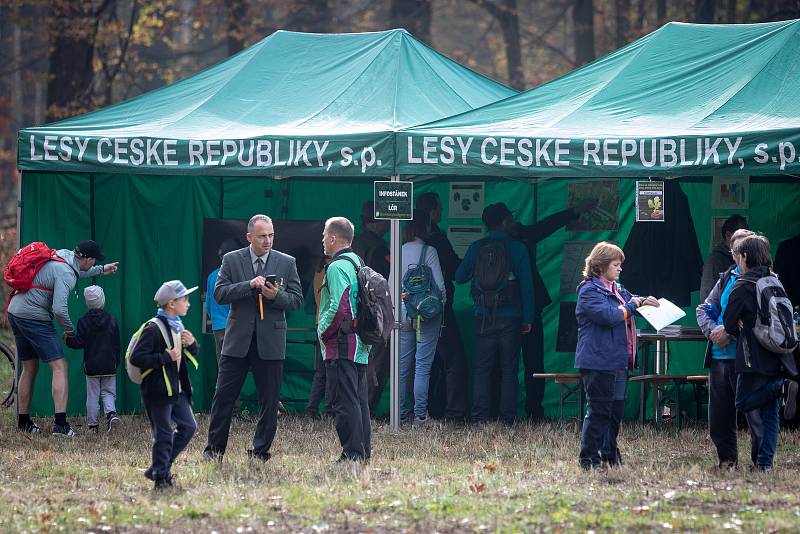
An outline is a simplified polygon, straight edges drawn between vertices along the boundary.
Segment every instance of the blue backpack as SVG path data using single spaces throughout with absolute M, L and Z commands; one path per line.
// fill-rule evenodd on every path
M 405 306 L 408 317 L 415 321 L 418 336 L 420 321 L 432 319 L 442 314 L 443 309 L 442 296 L 440 290 L 434 281 L 431 268 L 424 263 L 428 245 L 424 245 L 417 264 L 411 264 L 403 277 L 402 284 L 403 292 L 407 294 Z

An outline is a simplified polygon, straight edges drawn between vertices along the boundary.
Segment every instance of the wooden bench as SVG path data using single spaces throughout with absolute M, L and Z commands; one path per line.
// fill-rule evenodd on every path
M 653 409 L 655 426 L 657 430 L 661 429 L 663 421 L 663 410 L 665 406 L 674 407 L 675 432 L 680 431 L 682 424 L 682 412 L 680 402 L 681 396 L 684 386 L 689 385 L 693 387 L 696 406 L 696 416 L 699 417 L 701 413 L 703 393 L 707 391 L 708 376 L 702 375 L 667 374 L 644 374 L 646 375 L 630 376 L 629 381 L 648 384 L 653 390 Z M 640 405 L 640 422 L 644 423 L 645 418 L 644 409 L 644 401 Z
M 578 403 L 579 420 L 578 418 L 579 426 L 583 419 L 585 402 L 583 389 L 580 379 L 580 374 L 576 373 L 535 373 L 531 376 L 536 379 L 551 379 L 560 386 L 559 413 L 560 420 L 564 418 L 563 412 L 565 403 Z

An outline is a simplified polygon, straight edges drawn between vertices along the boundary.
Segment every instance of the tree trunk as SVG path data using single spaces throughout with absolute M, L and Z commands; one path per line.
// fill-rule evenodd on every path
M 667 19 L 667 9 L 666 0 L 657 0 L 656 4 L 657 10 L 657 16 L 658 24 L 661 25 L 665 23 Z
M 244 0 L 225 0 L 225 11 L 226 37 L 228 52 L 228 56 L 233 55 L 240 51 L 244 48 L 244 34 L 243 27 L 246 16 L 246 4 Z
M 392 27 L 397 28 L 403 28 L 407 30 L 419 39 L 427 43 L 431 44 L 431 26 L 432 0 L 392 0 L 390 8 L 390 18 Z
M 320 33 L 334 31 L 332 17 L 333 13 L 330 4 L 330 0 L 294 0 L 293 5 L 292 16 L 288 29 L 294 29 L 307 32 Z
M 507 66 L 509 85 L 520 90 L 525 90 L 525 79 L 522 61 L 517 0 L 504 0 L 501 9 L 499 20 L 504 37 Z
M 91 0 L 51 0 L 50 52 L 47 106 L 47 122 L 64 118 L 85 110 L 90 99 L 93 74 L 92 64 L 97 27 Z
M 726 12 L 727 23 L 736 23 L 736 10 L 737 0 L 728 0 L 727 3 L 727 14 Z
M 713 23 L 715 19 L 715 12 L 716 4 L 715 0 L 695 0 L 695 22 L 702 23 Z
M 574 0 L 573 7 L 573 24 L 575 51 L 575 67 L 580 66 L 595 59 L 594 35 L 593 14 L 593 0 Z
M 629 34 L 630 24 L 629 19 L 631 4 L 630 0 L 615 0 L 616 22 L 616 37 L 615 42 L 617 49 L 625 45 L 629 42 Z

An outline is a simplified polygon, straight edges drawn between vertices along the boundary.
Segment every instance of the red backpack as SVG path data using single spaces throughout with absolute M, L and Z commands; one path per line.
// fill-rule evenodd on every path
M 3 279 L 13 290 L 8 300 L 15 294 L 28 291 L 33 288 L 41 289 L 47 291 L 51 291 L 53 289 L 34 285 L 33 281 L 38 271 L 49 261 L 67 262 L 56 254 L 56 249 L 50 249 L 44 242 L 33 242 L 19 250 L 8 263 L 3 272 Z

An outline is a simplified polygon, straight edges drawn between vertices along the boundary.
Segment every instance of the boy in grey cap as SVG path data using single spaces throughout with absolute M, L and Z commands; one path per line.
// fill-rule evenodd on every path
M 106 419 L 105 428 L 108 433 L 120 422 L 115 409 L 116 389 L 116 371 L 120 358 L 120 339 L 118 326 L 114 318 L 104 310 L 105 298 L 102 287 L 93 285 L 84 288 L 84 298 L 89 311 L 78 321 L 76 334 L 65 338 L 66 343 L 71 349 L 84 349 L 84 370 L 86 375 L 87 403 L 87 424 L 90 431 L 99 433 L 99 403 L 102 402 Z

